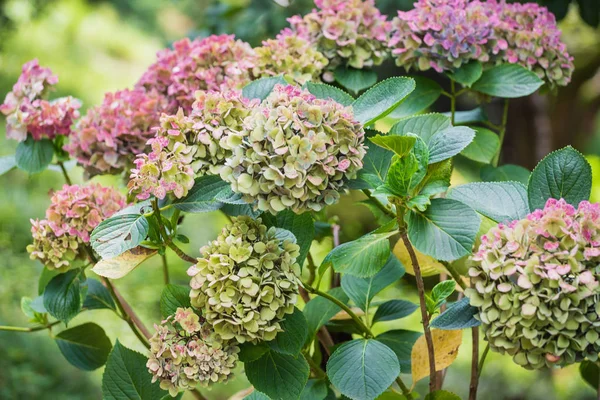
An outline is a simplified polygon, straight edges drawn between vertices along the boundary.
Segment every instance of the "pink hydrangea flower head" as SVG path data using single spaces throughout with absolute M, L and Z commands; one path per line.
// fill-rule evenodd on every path
M 600 204 L 594 204 L 584 201 L 576 208 L 562 200 L 549 199 L 543 209 L 533 211 L 525 219 L 495 226 L 481 238 L 481 244 L 472 259 L 476 265 L 468 271 L 472 281 L 472 288 L 467 291 L 471 304 L 479 308 L 478 318 L 482 321 L 484 332 L 493 350 L 512 355 L 515 362 L 529 369 L 535 369 L 553 365 L 568 365 L 588 357 L 594 360 L 600 350 L 600 324 L 598 320 L 597 299 L 600 294 L 600 272 L 597 267 L 600 261 Z
M 148 91 L 138 88 L 131 90 L 123 90 L 113 93 L 107 93 L 102 104 L 88 110 L 87 114 L 79 121 L 69 143 L 65 148 L 83 167 L 88 177 L 100 174 L 117 174 L 132 167 L 134 157 L 148 149 L 147 143 L 155 134 L 154 128 L 158 126 L 161 112 L 166 108 L 166 99 L 154 89 Z
M 390 26 L 385 16 L 380 13 L 373 0 L 315 0 L 317 8 L 303 17 L 295 16 L 288 19 L 292 29 L 295 33 L 306 38 L 330 61 L 329 68 L 334 68 L 340 65 L 347 65 L 360 69 L 381 64 L 387 56 L 386 40 Z

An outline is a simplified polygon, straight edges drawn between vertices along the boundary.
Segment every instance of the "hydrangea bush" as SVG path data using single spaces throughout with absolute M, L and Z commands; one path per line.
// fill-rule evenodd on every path
M 512 356 L 515 363 L 529 369 L 557 368 L 580 363 L 584 378 L 598 373 L 600 345 L 599 295 L 600 205 L 590 203 L 591 169 L 584 157 L 570 146 L 548 154 L 532 172 L 516 166 L 499 165 L 507 125 L 509 99 L 528 96 L 543 88 L 555 91 L 569 83 L 574 66 L 551 13 L 540 5 L 471 0 L 418 0 L 412 10 L 385 17 L 370 0 L 318 0 L 312 13 L 290 18 L 288 27 L 255 49 L 231 35 L 179 40 L 162 51 L 132 88 L 107 93 L 101 105 L 90 105 L 80 119 L 78 101 L 70 97 L 50 98 L 59 78 L 35 60 L 28 63 L 0 109 L 6 117 L 7 136 L 19 142 L 15 154 L 1 159 L 10 174 L 61 172 L 67 185 L 51 194 L 45 219 L 31 219 L 32 243 L 26 250 L 44 265 L 36 299 L 23 299 L 23 310 L 31 319 L 32 327 L 0 327 L 0 331 L 55 331 L 52 336 L 64 357 L 77 368 L 90 371 L 103 367 L 103 398 L 160 399 L 190 391 L 198 399 L 210 398 L 210 388 L 244 374 L 253 387 L 235 397 L 257 400 L 324 399 L 460 398 L 443 390 L 442 371 L 450 367 L 459 350 L 473 352 L 468 398 L 475 400 L 487 349 Z M 143 321 L 117 288 L 119 279 L 128 274 L 152 274 L 143 261 L 160 254 L 166 283 L 163 292 L 147 301 L 160 305 L 161 321 Z M 333 206 L 351 191 L 370 210 L 375 230 L 341 244 Z M 183 213 L 221 212 L 230 220 L 216 237 L 197 251 L 187 249 L 188 238 L 178 232 Z M 94 313 L 98 308 L 116 312 L 147 352 L 143 355 L 109 339 L 97 319 L 83 324 L 70 322 L 80 313 Z M 467 123 L 457 115 L 456 98 L 469 93 L 483 110 L 492 102 L 504 103 L 504 115 L 497 121 L 483 116 Z M 396 284 L 406 273 L 413 275 L 420 304 L 380 296 L 385 287 Z M 373 329 L 373 324 L 404 318 L 418 310 L 423 331 Z M 187 264 L 188 282 L 170 283 L 168 260 L 177 256 Z M 468 176 L 481 178 L 457 186 L 452 179 L 456 158 L 470 159 Z M 410 75 L 379 80 L 376 67 L 389 58 Z M 77 182 L 99 175 L 114 175 L 115 188 L 94 183 L 72 184 L 71 175 L 83 172 Z M 445 115 L 426 111 L 441 95 L 450 99 L 451 109 Z M 430 68 L 440 74 L 436 82 L 414 75 Z M 469 350 L 460 349 L 464 329 L 473 336 Z M 439 274 L 441 281 L 430 289 L 422 278 Z M 416 383 L 426 378 L 429 395 Z

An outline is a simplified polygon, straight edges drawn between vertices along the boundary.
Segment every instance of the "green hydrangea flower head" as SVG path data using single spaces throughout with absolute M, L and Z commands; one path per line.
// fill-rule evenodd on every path
M 156 332 L 150 339 L 150 355 L 146 365 L 149 371 L 153 375 L 152 382 L 160 381 L 160 388 L 168 390 L 171 396 L 175 397 L 178 392 L 193 389 L 199 384 L 206 386 L 212 383 L 224 382 L 231 378 L 233 370 L 238 360 L 239 349 L 234 343 L 222 340 L 214 334 L 208 324 L 200 322 L 200 318 L 192 308 L 178 308 L 175 314 L 170 316 L 159 325 L 154 325 Z
M 188 269 L 188 274 L 191 278 L 190 285 L 192 289 L 190 293 L 192 306 L 203 310 L 203 315 L 219 337 L 225 340 L 234 339 L 241 343 L 273 340 L 281 329 L 280 322 L 286 315 L 293 312 L 298 293 L 298 278 L 300 268 L 296 260 L 299 254 L 299 246 L 287 237 L 279 237 L 278 228 L 267 228 L 260 219 L 253 219 L 247 216 L 241 216 L 233 219 L 232 223 L 224 228 L 216 239 L 200 249 L 201 256 L 196 264 Z
M 482 243 L 472 258 L 477 265 L 469 270 L 473 287 L 467 290 L 471 305 L 479 308 L 478 316 L 491 349 L 504 354 L 510 354 L 516 363 L 528 369 L 537 369 L 555 365 L 564 366 L 586 359 L 597 361 L 600 350 L 600 304 L 598 300 L 600 293 L 599 281 L 600 245 L 600 204 L 592 204 L 586 201 L 581 202 L 577 209 L 562 200 L 549 199 L 543 210 L 537 210 L 530 214 L 525 219 L 498 225 L 481 238 Z

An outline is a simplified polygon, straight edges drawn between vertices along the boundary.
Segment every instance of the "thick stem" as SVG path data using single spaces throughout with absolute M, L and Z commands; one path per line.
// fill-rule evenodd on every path
M 487 356 L 490 349 L 489 343 L 488 343 L 485 348 L 479 362 L 478 367 L 478 378 L 481 377 L 482 372 L 485 361 Z
M 168 285 L 170 283 L 168 266 L 168 262 L 166 256 L 167 255 L 163 253 L 161 256 L 162 262 L 163 278 L 165 285 Z
M 46 325 L 33 327 L 27 327 L 5 326 L 0 326 L 0 331 L 25 332 L 35 332 L 44 330 L 49 329 L 54 326 L 60 323 L 62 321 L 56 321 Z
M 314 374 L 317 379 L 321 379 L 326 377 L 326 374 L 321 368 L 312 358 L 309 354 L 305 353 L 303 353 L 304 358 L 305 358 Z
M 497 152 L 492 161 L 492 165 L 495 167 L 497 166 L 499 161 L 505 136 L 508 117 L 509 104 L 509 100 L 505 98 L 504 103 L 502 121 L 499 132 L 499 147 Z
M 173 243 L 172 238 L 168 235 L 165 227 L 162 220 L 161 213 L 160 209 L 156 200 L 152 200 L 152 205 L 159 229 L 159 231 L 163 239 L 164 244 L 165 244 L 170 248 L 182 259 L 188 262 L 195 263 L 198 261 L 193 257 L 189 256 Z
M 57 164 L 61 170 L 66 182 L 68 185 L 72 185 L 72 182 L 65 167 L 63 162 L 62 161 L 58 161 Z
M 324 350 L 329 357 L 331 354 L 331 348 L 335 345 L 331 336 L 325 326 L 322 326 L 317 333 L 317 338 L 321 344 Z M 309 302 L 310 298 L 306 290 L 302 287 L 300 287 L 299 292 L 305 304 Z
M 456 99 L 455 84 L 453 80 L 450 81 L 451 87 L 451 94 L 450 98 L 451 108 L 451 124 L 454 125 L 455 123 L 456 103 Z
M 476 400 L 477 396 L 477 392 L 479 379 L 478 365 L 479 357 L 479 332 L 478 327 L 472 327 L 472 351 L 471 372 L 471 376 L 469 392 L 469 400 Z
M 467 287 L 461 276 L 452 265 L 451 263 L 445 263 L 444 265 L 450 274 L 457 284 L 457 285 L 463 289 L 463 292 Z
M 429 324 L 429 319 L 425 297 L 425 289 L 420 267 L 416 254 L 408 237 L 407 233 L 404 230 L 401 234 L 401 238 L 410 256 L 415 275 L 420 303 L 422 321 L 428 352 L 430 375 L 430 384 L 429 382 L 430 393 L 437 389 L 437 380 L 435 364 L 435 356 L 432 336 Z
M 372 201 L 376 207 L 382 211 L 385 214 L 392 218 L 396 217 L 394 213 L 389 209 L 383 205 L 380 201 L 371 194 L 369 190 L 363 188 L 362 192 L 366 195 L 368 199 Z
M 309 276 L 307 282 L 311 287 L 314 282 L 316 274 L 316 270 L 317 268 L 313 258 L 310 252 L 310 250 L 307 254 L 307 258 L 308 264 L 307 266 L 309 271 Z

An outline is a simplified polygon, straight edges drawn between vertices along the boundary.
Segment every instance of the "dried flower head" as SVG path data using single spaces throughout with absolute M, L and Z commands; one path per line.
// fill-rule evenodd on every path
M 303 17 L 297 15 L 288 19 L 294 32 L 310 41 L 330 62 L 329 67 L 334 68 L 340 65 L 347 65 L 359 69 L 381 64 L 387 56 L 386 40 L 389 29 L 389 23 L 376 7 L 373 0 L 314 0 L 317 8 Z
M 207 324 L 201 324 L 199 316 L 190 308 L 177 308 L 175 315 L 170 316 L 159 325 L 155 325 L 156 332 L 150 339 L 151 353 L 146 365 L 153 377 L 152 382 L 159 380 L 161 388 L 169 391 L 170 395 L 174 397 L 181 391 L 193 389 L 197 384 L 207 385 L 211 383 L 228 381 L 237 362 L 239 349 L 235 344 L 222 340 L 215 335 Z
M 26 248 L 32 259 L 39 259 L 47 268 L 65 270 L 69 268 L 73 260 L 78 256 L 81 249 L 80 245 L 90 241 L 90 234 L 98 224 L 125 206 L 126 202 L 124 197 L 114 189 L 96 184 L 86 186 L 70 185 L 64 185 L 62 189 L 54 193 L 51 198 L 51 204 L 46 211 L 46 218 L 42 220 L 32 220 L 32 234 L 34 242 Z
M 190 295 L 193 306 L 203 309 L 206 320 L 214 329 L 215 333 L 225 340 L 234 339 L 241 343 L 248 341 L 272 340 L 281 329 L 280 322 L 286 315 L 292 313 L 297 299 L 298 289 L 297 275 L 301 271 L 295 260 L 299 254 L 299 246 L 287 238 L 279 239 L 277 228 L 268 228 L 258 220 L 245 216 L 233 218 L 233 223 L 224 228 L 218 238 L 200 249 L 201 255 L 196 264 L 188 269 L 188 274 L 191 278 L 190 285 L 192 289 Z
M 172 49 L 164 49 L 157 54 L 157 61 L 151 65 L 141 78 L 137 85 L 150 89 L 154 88 L 168 98 L 168 111 L 173 114 L 181 107 L 187 112 L 191 111 L 196 90 L 215 90 L 240 89 L 251 80 L 251 72 L 254 65 L 254 53 L 250 45 L 237 39 L 232 35 L 212 35 L 205 38 L 191 41 L 187 38 L 174 43 Z
M 132 167 L 134 157 L 147 149 L 147 141 L 156 135 L 152 128 L 158 126 L 161 111 L 166 107 L 166 100 L 154 90 L 147 92 L 140 88 L 132 90 L 123 90 L 113 93 L 107 93 L 102 104 L 88 110 L 87 114 L 79 121 L 69 143 L 65 148 L 72 157 L 76 158 L 79 164 L 83 166 L 88 177 L 100 174 L 117 174 Z
M 587 358 L 596 362 L 600 348 L 600 324 L 598 296 L 600 294 L 598 265 L 600 261 L 600 205 L 582 201 L 577 209 L 562 200 L 549 199 L 543 210 L 537 210 L 528 215 L 526 219 L 498 225 L 481 238 L 482 243 L 472 259 L 478 264 L 469 270 L 469 274 L 472 278 L 473 288 L 467 291 L 471 304 L 479 308 L 478 318 L 483 322 L 483 330 L 493 350 L 512 355 L 515 362 L 530 370 L 553 365 L 567 365 Z
M 347 181 L 355 177 L 357 172 L 362 166 L 362 160 L 365 154 L 363 126 L 354 119 L 352 110 L 332 100 L 317 99 L 307 91 L 291 85 L 276 85 L 273 91 L 260 106 L 252 109 L 252 113 L 244 122 L 247 132 L 242 145 L 234 148 L 232 156 L 227 159 L 220 172 L 221 178 L 230 183 L 233 191 L 242 194 L 245 200 L 261 210 L 276 213 L 286 208 L 290 208 L 298 213 L 308 210 L 318 210 L 337 201 Z

